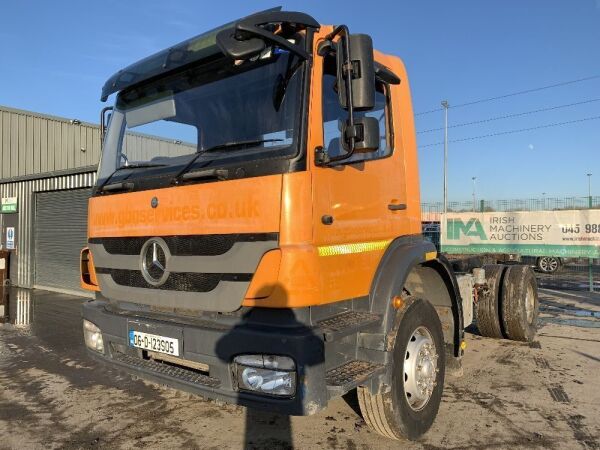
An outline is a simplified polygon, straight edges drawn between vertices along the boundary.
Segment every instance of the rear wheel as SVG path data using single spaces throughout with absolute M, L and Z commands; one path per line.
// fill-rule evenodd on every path
M 531 342 L 536 334 L 536 329 L 538 314 L 538 298 L 537 285 L 534 274 L 530 267 L 521 265 L 514 265 L 507 268 L 503 280 L 501 306 L 501 315 L 504 335 L 509 339 L 514 340 Z
M 555 257 L 548 256 L 544 256 L 537 259 L 537 267 L 541 272 L 548 273 L 553 273 L 559 270 L 561 266 L 561 262 L 559 258 Z
M 437 414 L 442 396 L 445 372 L 445 356 L 441 323 L 434 307 L 427 301 L 413 297 L 407 300 L 395 338 L 392 362 L 392 385 L 390 391 L 382 394 L 372 394 L 367 387 L 358 387 L 359 405 L 364 418 L 369 427 L 381 434 L 392 439 L 406 438 L 413 440 L 424 434 L 431 426 Z
M 500 306 L 501 284 L 506 266 L 502 265 L 488 265 L 483 267 L 485 271 L 485 275 L 487 283 L 487 288 L 483 295 L 480 296 L 477 302 L 477 311 L 476 315 L 478 328 L 482 336 L 494 338 L 503 338 L 500 316 Z

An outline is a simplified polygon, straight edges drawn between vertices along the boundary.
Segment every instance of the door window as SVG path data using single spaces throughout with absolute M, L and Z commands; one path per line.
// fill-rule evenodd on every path
M 341 140 L 341 127 L 348 117 L 348 112 L 341 107 L 339 103 L 337 89 L 336 65 L 334 58 L 327 58 L 324 65 L 322 102 L 323 106 L 323 125 L 324 147 L 330 158 L 346 154 L 347 150 Z M 382 158 L 392 153 L 392 142 L 389 123 L 391 123 L 390 117 L 388 91 L 389 87 L 383 83 L 376 81 L 375 107 L 368 111 L 355 111 L 355 117 L 374 117 L 379 121 L 380 133 L 380 145 L 378 151 L 366 153 L 356 153 L 346 161 L 353 162 Z

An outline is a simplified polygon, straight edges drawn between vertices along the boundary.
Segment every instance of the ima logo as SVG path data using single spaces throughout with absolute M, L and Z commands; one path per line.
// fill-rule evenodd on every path
M 472 237 L 479 237 L 480 240 L 487 240 L 487 236 L 480 221 L 475 218 L 471 218 L 466 224 L 460 219 L 448 219 L 447 224 L 447 238 L 450 240 L 459 240 L 461 233 L 465 236 Z

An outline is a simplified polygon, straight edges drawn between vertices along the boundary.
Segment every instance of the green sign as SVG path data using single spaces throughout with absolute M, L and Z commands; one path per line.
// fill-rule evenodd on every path
M 0 213 L 15 213 L 18 211 L 17 204 L 18 206 L 18 201 L 17 197 L 3 197 L 2 199 L 1 197 L 0 209 Z
M 600 209 L 576 210 L 513 212 L 449 213 L 441 221 L 441 252 L 457 254 L 504 253 L 513 253 L 529 256 L 546 256 L 600 258 Z
M 447 219 L 447 238 L 450 240 L 455 240 L 460 239 L 461 233 L 465 236 L 470 236 L 477 237 L 481 240 L 487 240 L 487 237 L 480 221 L 476 218 L 469 218 L 466 223 L 461 219 L 455 219 Z

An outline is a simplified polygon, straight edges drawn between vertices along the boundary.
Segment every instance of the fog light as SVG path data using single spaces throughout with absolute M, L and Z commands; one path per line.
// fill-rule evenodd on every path
M 104 354 L 104 348 L 102 335 L 100 329 L 94 324 L 84 319 L 83 322 L 83 329 L 85 344 L 88 348 L 99 353 Z
M 291 396 L 295 394 L 296 380 L 295 363 L 291 358 L 282 356 L 266 355 L 242 355 L 234 359 L 236 375 L 239 389 L 244 390 L 279 396 Z

